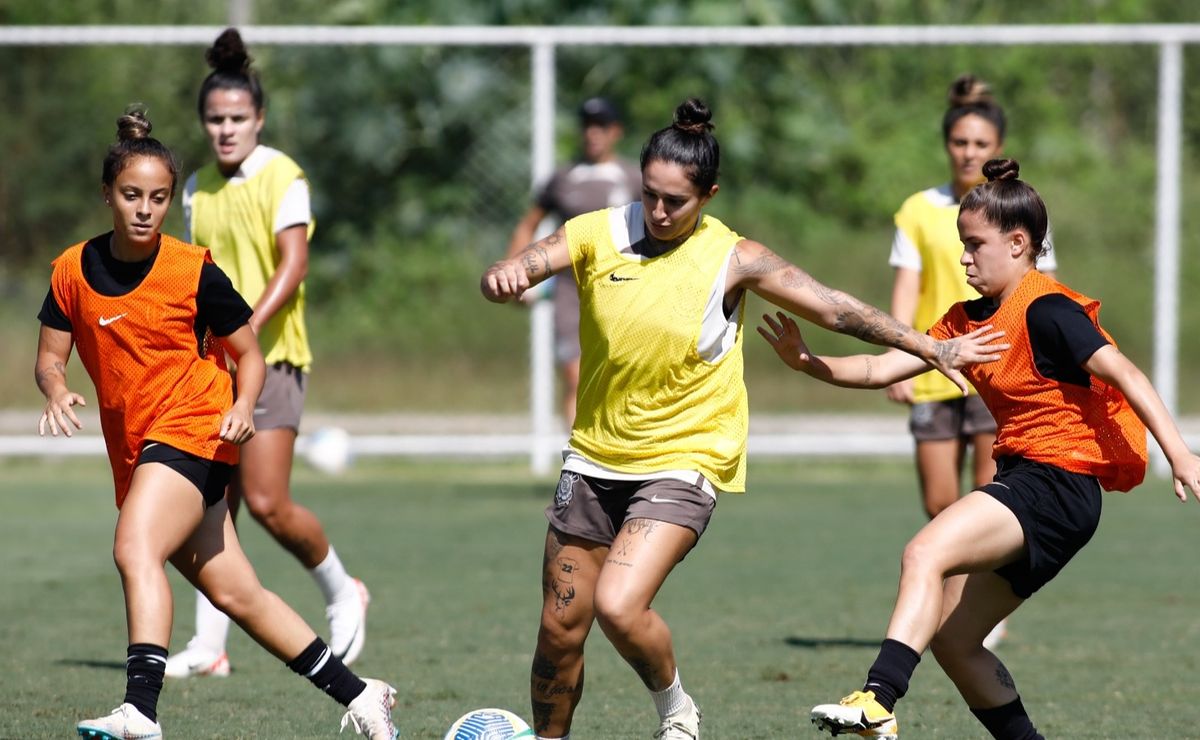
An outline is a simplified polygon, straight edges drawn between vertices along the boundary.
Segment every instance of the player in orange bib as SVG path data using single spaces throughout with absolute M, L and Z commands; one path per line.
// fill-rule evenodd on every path
M 104 197 L 112 212 L 114 230 L 68 248 L 54 263 L 50 289 L 43 304 L 35 379 L 47 400 L 38 433 L 69 436 L 83 426 L 72 408 L 86 402 L 66 384 L 66 365 L 74 346 L 95 387 L 102 429 L 114 477 L 118 513 L 113 556 L 122 580 L 128 625 L 127 682 L 124 702 L 109 715 L 77 723 L 78 734 L 91 738 L 161 738 L 156 706 L 162 685 L 172 621 L 172 596 L 164 565 L 167 560 L 265 648 L 349 709 L 342 722 L 377 740 L 392 740 L 397 734 L 390 715 L 395 690 L 383 682 L 355 677 L 289 606 L 262 587 L 240 547 L 224 497 L 240 445 L 254 435 L 253 408 L 263 382 L 265 362 L 248 322 L 252 311 L 204 249 L 177 240 L 159 231 L 175 192 L 178 166 L 170 150 L 150 135 L 150 122 L 136 110 L 118 119 L 118 139 L 105 158 L 102 175 Z M 223 366 L 226 352 L 239 363 L 236 385 Z
M 1017 177 L 1018 165 L 1014 160 L 991 160 L 983 168 L 989 182 L 972 189 L 961 202 L 958 223 L 967 280 L 984 297 L 955 304 L 928 332 L 939 339 L 970 333 L 1001 335 L 1010 348 L 999 360 L 963 369 L 998 423 L 996 478 L 950 506 L 919 531 L 903 552 L 898 598 L 880 651 L 863 688 L 838 703 L 814 707 L 811 720 L 824 730 L 870 737 L 899 737 L 893 705 L 905 692 L 922 652 L 928 645 L 973 712 L 993 737 L 1017 740 L 1041 739 L 1024 708 L 1011 677 L 999 659 L 981 644 L 992 628 L 1059 572 L 1096 532 L 1101 509 L 1101 489 L 1127 491 L 1141 483 L 1146 469 L 1146 429 L 1153 435 L 1171 464 L 1176 496 L 1186 502 L 1185 486 L 1200 498 L 1200 459 L 1188 450 L 1170 414 L 1144 374 L 1122 354 L 1098 322 L 1099 304 L 1035 270 L 1047 228 L 1047 212 L 1038 192 Z M 778 321 L 764 315 L 770 330 L 758 329 L 787 364 L 826 382 L 848 387 L 879 388 L 927 370 L 912 355 L 890 352 L 880 356 L 822 357 L 810 354 L 794 321 L 780 313 Z

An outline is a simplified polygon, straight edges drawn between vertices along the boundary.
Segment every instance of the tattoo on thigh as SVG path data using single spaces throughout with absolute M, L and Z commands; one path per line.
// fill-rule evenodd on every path
M 999 684 L 1004 687 L 1010 689 L 1015 690 L 1015 681 L 1002 663 L 998 663 L 996 673 L 996 677 Z
M 644 519 L 634 519 L 629 521 L 625 525 L 625 531 L 631 536 L 641 533 L 643 540 L 648 540 L 653 531 L 662 523 L 656 520 Z
M 549 590 L 555 594 L 555 610 L 561 614 L 574 600 L 576 596 L 576 590 L 573 584 L 573 576 L 578 566 L 578 561 L 571 558 L 558 558 L 556 562 L 558 575 L 549 581 Z
M 621 560 L 614 558 L 609 558 L 604 562 L 618 566 L 628 568 L 632 568 L 633 564 L 630 562 Z

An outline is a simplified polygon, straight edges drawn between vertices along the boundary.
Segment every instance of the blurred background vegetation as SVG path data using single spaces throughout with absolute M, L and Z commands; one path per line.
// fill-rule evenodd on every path
M 1011 120 L 1006 149 L 1049 203 L 1063 281 L 1104 301 L 1103 321 L 1127 353 L 1150 370 L 1158 50 L 1149 46 L 1027 46 L 1010 47 L 655 48 L 560 47 L 556 54 L 560 160 L 572 156 L 576 146 L 575 105 L 597 93 L 614 98 L 628 114 L 622 151 L 631 158 L 688 94 L 704 98 L 713 107 L 722 151 L 721 191 L 710 210 L 741 233 L 768 244 L 821 279 L 885 308 L 890 297 L 891 215 L 907 195 L 948 178 L 939 129 L 947 85 L 967 70 L 990 82 Z M 317 357 L 309 406 L 319 410 L 522 411 L 527 404 L 527 317 L 520 309 L 488 304 L 478 295 L 478 275 L 504 251 L 510 230 L 530 200 L 530 55 L 526 48 L 251 46 L 269 105 L 263 141 L 300 161 L 312 184 L 317 222 L 309 280 L 309 319 Z M 196 113 L 196 88 L 207 72 L 202 46 L 0 47 L 0 342 L 0 408 L 36 408 L 42 403 L 31 378 L 38 308 L 45 293 L 49 260 L 64 247 L 110 228 L 99 194 L 99 166 L 122 109 L 133 100 L 147 104 L 157 135 L 177 152 L 187 173 L 207 162 L 208 150 Z M 1200 6 L 1168 0 L 1070 0 L 1059 2 L 960 0 L 747 0 L 582 2 L 571 0 L 252 0 L 254 24 L 398 24 L 645 25 L 1173 23 L 1200 21 Z M 226 0 L 150 4 L 128 0 L 0 0 L 0 24 L 225 24 L 229 14 Z M 785 373 L 751 329 L 767 305 L 753 298 L 747 315 L 748 383 L 754 408 L 772 412 L 888 409 L 882 395 L 827 389 Z M 1185 116 L 1181 402 L 1186 412 L 1200 412 L 1198 348 L 1188 340 L 1200 330 L 1200 306 L 1187 288 L 1198 280 L 1196 143 L 1200 138 L 1200 117 Z M 1200 49 L 1185 48 L 1185 111 L 1200 105 Z M 813 341 L 823 351 L 850 349 L 848 339 L 821 335 Z M 166 229 L 179 234 L 182 219 L 176 206 Z

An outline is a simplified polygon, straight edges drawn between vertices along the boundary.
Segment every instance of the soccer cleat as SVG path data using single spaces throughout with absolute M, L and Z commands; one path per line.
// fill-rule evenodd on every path
M 124 703 L 104 717 L 79 722 L 75 728 L 81 737 L 99 740 L 148 740 L 162 738 L 161 726 L 144 715 L 135 707 L 128 703 Z
M 384 682 L 375 679 L 363 678 L 367 686 L 350 704 L 341 721 L 340 731 L 344 731 L 347 725 L 351 725 L 357 734 L 364 735 L 371 740 L 394 740 L 400 736 L 391 716 L 391 711 L 395 704 L 395 689 Z
M 225 651 L 217 652 L 207 647 L 200 645 L 194 637 L 184 650 L 169 657 L 166 663 L 164 675 L 169 678 L 184 678 L 206 676 L 225 677 L 229 675 L 231 670 L 228 657 Z
M 983 647 L 990 651 L 998 647 L 1001 642 L 1007 637 L 1007 619 L 1004 619 L 995 625 L 982 642 Z
M 688 708 L 681 712 L 663 719 L 658 729 L 653 736 L 656 740 L 697 740 L 700 736 L 700 727 L 702 716 L 699 708 L 689 696 L 688 703 Z
M 894 715 L 876 701 L 874 691 L 857 691 L 842 699 L 838 704 L 828 704 L 815 706 L 811 712 L 811 720 L 820 730 L 827 730 L 834 736 L 844 733 L 857 735 L 862 737 L 883 738 L 887 740 L 898 740 L 898 724 Z
M 361 653 L 365 640 L 367 607 L 370 602 L 370 594 L 361 580 L 355 578 L 352 597 L 335 602 L 326 608 L 326 614 L 330 627 L 330 650 L 347 666 L 354 662 Z

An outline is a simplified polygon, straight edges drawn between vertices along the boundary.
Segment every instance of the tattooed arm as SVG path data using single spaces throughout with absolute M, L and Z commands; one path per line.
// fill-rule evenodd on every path
M 570 256 L 564 227 L 561 227 L 552 234 L 527 246 L 515 254 L 492 265 L 483 275 L 481 281 L 481 291 L 489 301 L 503 303 L 520 297 L 523 292 L 570 265 Z
M 758 327 L 758 331 L 767 341 L 786 364 L 815 378 L 834 385 L 853 388 L 881 388 L 925 372 L 932 367 L 928 362 L 900 350 L 893 349 L 881 355 L 819 356 L 812 353 L 804 341 L 798 325 L 792 318 L 778 311 L 775 318 L 764 313 L 763 319 L 768 328 Z M 1003 333 L 993 332 L 988 325 L 959 338 L 985 352 Z
M 998 350 L 1007 349 L 1007 345 L 981 348 L 978 342 L 971 342 L 962 337 L 939 341 L 919 332 L 881 311 L 844 292 L 825 286 L 763 245 L 749 240 L 744 240 L 735 246 L 728 273 L 727 290 L 748 289 L 772 303 L 824 328 L 853 336 L 866 342 L 902 350 L 923 360 L 950 378 L 966 394 L 968 386 L 958 369 L 968 364 L 998 359 Z
M 66 386 L 65 368 L 73 346 L 72 333 L 41 325 L 35 370 L 35 379 L 47 402 L 38 424 L 39 434 L 44 435 L 48 426 L 53 436 L 58 436 L 60 430 L 68 437 L 72 436 L 71 425 L 82 430 L 82 425 L 71 407 L 77 405 L 87 405 L 83 397 L 70 391 Z

